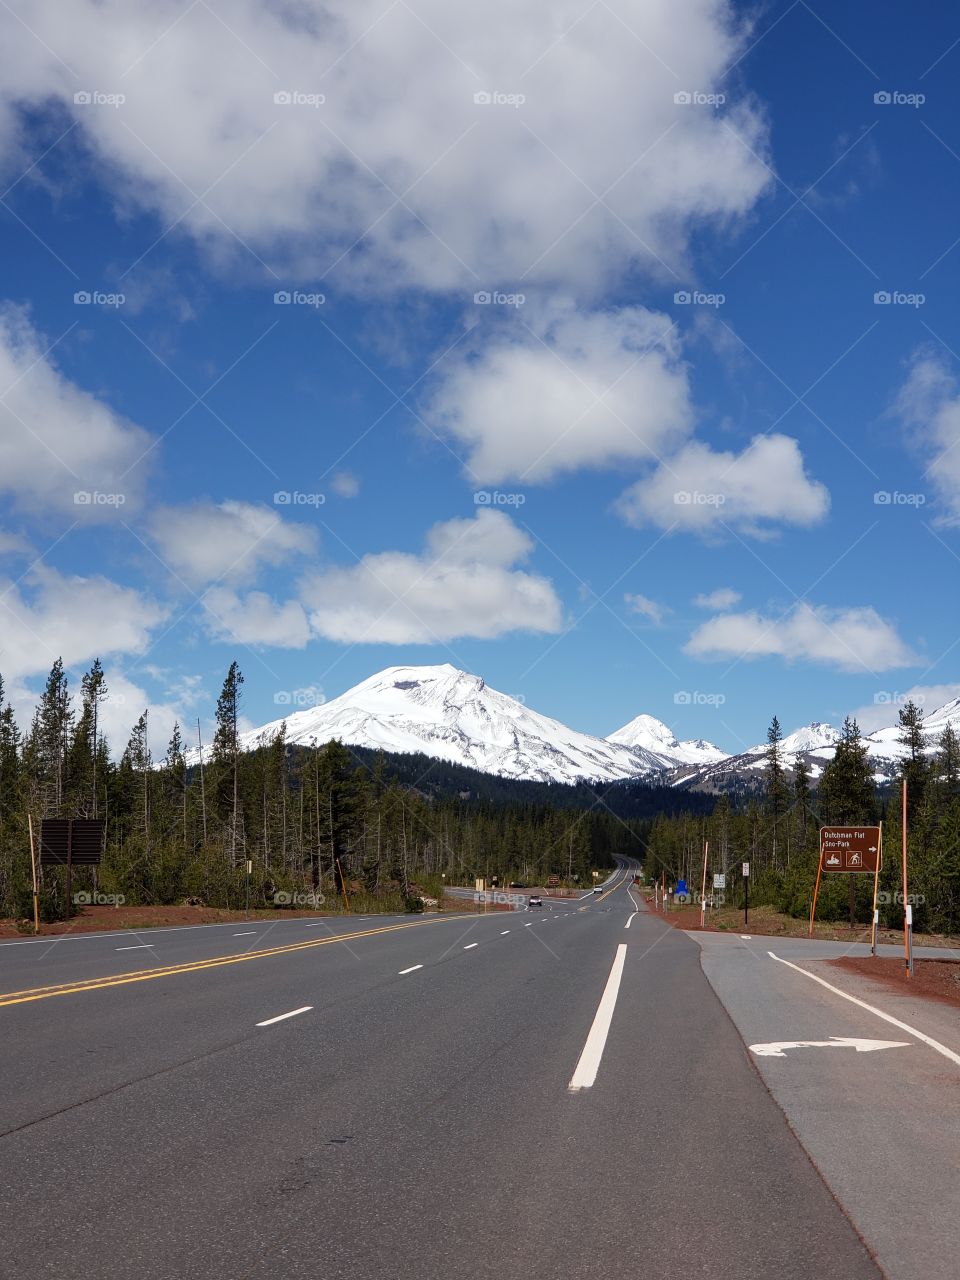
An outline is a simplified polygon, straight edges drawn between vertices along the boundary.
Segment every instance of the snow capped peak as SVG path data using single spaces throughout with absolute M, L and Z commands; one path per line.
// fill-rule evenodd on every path
M 346 744 L 394 752 L 421 753 L 509 777 L 570 783 L 585 778 L 610 781 L 660 770 L 663 764 L 643 751 L 578 732 L 525 706 L 518 700 L 489 687 L 482 678 L 445 664 L 433 666 L 396 666 L 380 671 L 329 702 L 285 716 L 288 743 L 299 745 L 322 744 L 336 737 Z M 285 720 L 279 720 L 242 736 L 242 748 L 251 749 L 271 740 Z
M 606 740 L 632 746 L 639 746 L 654 750 L 679 745 L 675 736 L 668 726 L 649 714 L 640 714 L 620 729 L 609 735 Z
M 726 758 L 728 754 L 704 739 L 680 741 L 666 724 L 651 715 L 640 714 L 620 729 L 608 736 L 607 741 L 620 744 L 652 754 L 661 759 L 663 768 L 672 768 L 682 765 L 713 763 Z

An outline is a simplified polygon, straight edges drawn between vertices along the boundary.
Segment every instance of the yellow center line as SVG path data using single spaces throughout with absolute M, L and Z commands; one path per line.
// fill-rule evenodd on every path
M 231 956 L 224 956 L 104 977 L 82 980 L 71 983 L 0 994 L 0 1007 L 110 987 L 208 969 L 315 948 L 396 931 L 440 923 L 463 918 L 457 915 L 353 932 Z

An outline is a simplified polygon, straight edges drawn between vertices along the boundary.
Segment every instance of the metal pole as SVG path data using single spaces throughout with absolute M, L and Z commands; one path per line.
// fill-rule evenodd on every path
M 808 935 L 812 937 L 814 928 L 815 916 L 815 911 L 822 869 L 823 859 L 823 851 L 821 846 L 820 855 L 811 912 L 810 924 L 809 926 Z
M 872 911 L 872 931 L 871 952 L 874 957 L 877 953 L 877 937 L 878 915 L 877 907 L 879 874 L 882 858 L 882 821 L 879 826 L 879 832 L 876 867 L 875 872 Z
M 700 912 L 700 928 L 702 929 L 704 925 L 705 897 L 705 891 L 707 871 L 709 841 L 704 841 L 704 851 L 702 881 Z
M 30 842 L 32 873 L 32 887 L 35 933 L 39 933 L 38 902 L 38 883 L 33 831 L 32 822 L 32 815 L 28 813 L 28 822 Z
M 73 820 L 69 818 L 67 830 L 67 853 L 66 876 L 66 918 L 69 919 L 71 915 L 72 873 L 72 836 Z
M 749 874 L 744 878 L 745 890 L 744 922 L 745 928 L 748 926 L 749 894 Z
M 907 812 L 908 796 L 907 780 L 904 778 L 902 786 L 902 875 L 904 916 L 905 956 L 906 972 L 909 977 L 913 977 L 912 946 L 912 911 L 908 904 L 907 871 L 907 832 L 908 816 Z

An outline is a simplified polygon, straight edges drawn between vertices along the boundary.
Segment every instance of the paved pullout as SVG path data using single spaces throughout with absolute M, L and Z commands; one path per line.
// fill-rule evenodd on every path
M 876 1280 L 879 1271 L 772 1100 L 732 1022 L 703 975 L 698 946 L 645 912 L 636 913 L 620 880 L 609 894 L 560 911 L 427 921 L 385 931 L 369 920 L 354 939 L 0 1006 L 0 1070 L 3 1074 L 0 1209 L 5 1226 L 4 1263 L 17 1277 L 98 1278 L 387 1277 L 549 1277 Z M 569 1090 L 621 946 L 622 976 L 592 1087 Z M 104 948 L 102 974 L 90 958 L 58 963 L 58 983 L 121 974 Z M 14 990 L 47 984 L 52 972 L 37 956 L 35 974 L 18 958 Z M 177 947 L 177 963 L 217 958 L 205 939 Z
M 888 1274 L 898 1280 L 954 1280 L 958 1273 L 957 1154 L 960 1144 L 960 1064 L 904 1028 L 909 1027 L 934 1039 L 948 1053 L 960 1053 L 960 1032 L 955 1010 L 933 1003 L 907 999 L 827 966 L 823 959 L 850 951 L 842 944 L 694 934 L 702 949 L 702 967 L 748 1046 L 802 1040 L 807 1046 L 781 1049 L 782 1057 L 755 1051 L 757 1068 L 809 1154 Z M 902 1022 L 900 1027 L 822 985 L 824 981 Z M 829 1047 L 831 1041 L 859 1040 L 862 1047 Z M 889 1048 L 865 1048 L 870 1041 L 888 1042 Z

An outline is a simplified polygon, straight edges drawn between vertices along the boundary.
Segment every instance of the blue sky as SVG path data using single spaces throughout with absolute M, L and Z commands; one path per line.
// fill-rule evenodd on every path
M 0 382 L 0 671 L 18 707 L 26 708 L 58 652 L 78 675 L 99 653 L 115 694 L 108 721 L 117 746 L 147 704 L 160 750 L 174 718 L 208 721 L 227 665 L 236 656 L 246 674 L 245 715 L 253 725 L 277 718 L 285 696 L 328 699 L 388 664 L 452 662 L 580 729 L 605 735 L 643 711 L 734 751 L 761 739 L 774 712 L 787 728 L 856 711 L 869 729 L 895 718 L 891 700 L 913 691 L 930 709 L 960 691 L 955 586 L 960 546 L 960 392 L 958 374 L 960 139 L 955 94 L 960 20 L 941 6 L 690 3 L 682 25 L 668 0 L 553 5 L 497 3 L 487 10 L 436 1 L 276 8 L 249 1 L 219 13 L 216 5 L 12 4 L 3 45 Z

